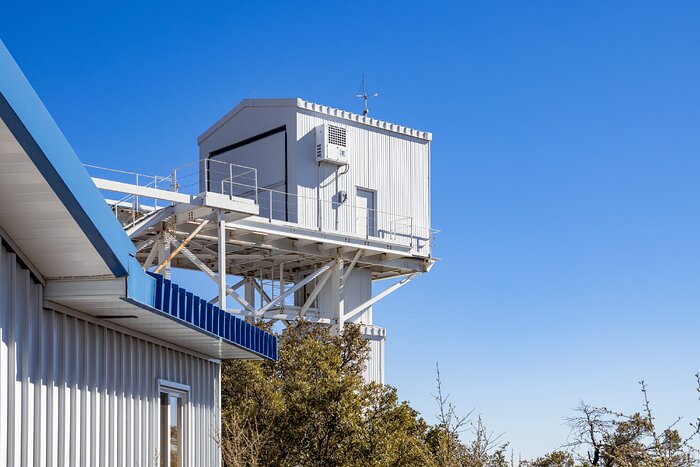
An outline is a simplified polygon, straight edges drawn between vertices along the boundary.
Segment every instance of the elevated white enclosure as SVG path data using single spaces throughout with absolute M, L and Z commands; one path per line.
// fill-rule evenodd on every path
M 337 233 L 396 248 L 407 248 L 412 255 L 429 257 L 431 253 L 430 206 L 430 133 L 419 131 L 297 99 L 256 99 L 243 101 L 199 138 L 200 158 L 221 161 L 256 168 L 258 173 L 260 216 L 295 224 L 306 229 Z M 345 162 L 319 160 L 323 145 L 316 132 L 323 128 L 329 129 L 329 138 L 344 147 Z

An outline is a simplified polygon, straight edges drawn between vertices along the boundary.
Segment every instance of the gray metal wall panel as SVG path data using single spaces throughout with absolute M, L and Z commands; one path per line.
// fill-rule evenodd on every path
M 289 144 L 288 151 L 292 149 L 295 133 L 295 108 L 265 107 L 246 108 L 240 113 L 225 123 L 216 131 L 199 144 L 200 159 L 207 158 L 210 152 L 244 140 L 286 124 Z M 265 152 L 270 148 L 257 146 L 263 153 L 258 153 L 256 158 L 247 158 L 238 162 L 232 159 L 228 162 L 237 163 L 257 169 L 260 187 L 279 181 L 277 175 L 280 169 L 280 163 L 284 164 L 283 154 L 270 154 Z M 296 168 L 294 158 L 288 155 L 287 165 L 289 192 L 296 193 Z M 226 160 L 226 157 L 217 156 L 213 159 Z M 284 187 L 278 187 L 274 190 L 286 191 Z M 274 148 L 277 152 L 285 148 Z M 275 174 L 271 178 L 270 173 Z
M 344 286 L 344 309 L 346 313 L 370 299 L 372 296 L 372 288 L 371 271 L 355 268 L 351 272 Z M 333 291 L 331 287 L 327 285 L 321 291 L 318 296 L 318 307 L 320 311 L 320 317 L 329 318 L 335 318 L 331 312 Z M 372 308 L 371 306 L 353 318 L 348 322 L 366 324 L 373 324 L 372 319 Z
M 304 219 L 311 225 L 316 225 L 318 215 L 315 200 L 318 195 L 321 201 L 321 222 L 324 229 L 339 230 L 355 234 L 357 212 L 350 207 L 357 205 L 356 191 L 358 187 L 377 191 L 378 229 L 395 231 L 408 237 L 411 232 L 420 239 L 413 250 L 421 254 L 429 254 L 430 205 L 429 184 L 430 147 L 429 142 L 404 136 L 326 115 L 300 110 L 297 114 L 297 144 L 294 150 L 298 169 L 298 192 L 301 200 L 309 200 L 308 214 Z M 314 129 L 324 123 L 332 123 L 347 129 L 349 170 L 326 164 L 318 165 L 315 161 L 315 146 Z M 334 208 L 329 204 L 340 190 L 346 191 L 348 198 L 345 206 Z M 412 223 L 406 217 L 412 218 Z
M 385 339 L 369 339 L 370 351 L 369 358 L 363 375 L 365 380 L 384 384 L 384 353 Z
M 141 466 L 154 464 L 158 449 L 159 409 L 157 382 L 158 378 L 190 385 L 189 426 L 191 465 L 219 465 L 218 449 L 213 436 L 218 426 L 219 364 L 146 341 L 72 316 L 43 308 L 43 286 L 33 283 L 28 271 L 20 267 L 14 254 L 0 246 L 0 465 L 32 465 Z

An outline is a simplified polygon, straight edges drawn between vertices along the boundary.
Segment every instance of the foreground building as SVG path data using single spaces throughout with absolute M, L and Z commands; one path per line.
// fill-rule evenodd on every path
M 221 360 L 233 358 L 276 359 L 277 339 L 161 276 L 145 272 L 137 257 L 137 249 L 2 43 L 0 42 L 0 291 L 0 465 L 114 465 L 220 465 L 217 442 L 220 370 Z M 251 204 L 224 200 L 214 205 L 200 202 L 199 213 L 224 223 L 229 219 L 249 215 Z M 158 264 L 169 262 L 163 250 Z

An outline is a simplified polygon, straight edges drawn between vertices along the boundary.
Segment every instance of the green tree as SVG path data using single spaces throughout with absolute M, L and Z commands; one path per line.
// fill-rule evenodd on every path
M 569 452 L 558 450 L 547 454 L 532 461 L 521 463 L 524 467 L 575 467 L 575 462 L 573 456 Z
M 279 359 L 276 363 L 234 360 L 225 362 L 222 369 L 222 431 L 220 437 L 224 462 L 228 466 L 250 465 L 311 466 L 338 466 L 373 465 L 420 466 L 433 464 L 426 440 L 427 424 L 404 402 L 400 402 L 393 387 L 365 383 L 362 376 L 368 353 L 368 344 L 361 336 L 356 326 L 346 326 L 344 332 L 334 336 L 324 327 L 298 321 L 289 327 L 279 337 Z

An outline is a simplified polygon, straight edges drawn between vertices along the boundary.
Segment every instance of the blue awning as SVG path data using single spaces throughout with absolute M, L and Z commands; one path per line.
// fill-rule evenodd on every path
M 197 296 L 160 275 L 148 272 L 156 281 L 155 302 L 153 307 L 186 325 L 218 338 L 224 342 L 248 351 L 266 359 L 277 360 L 277 337 L 274 335 L 252 325 Z

